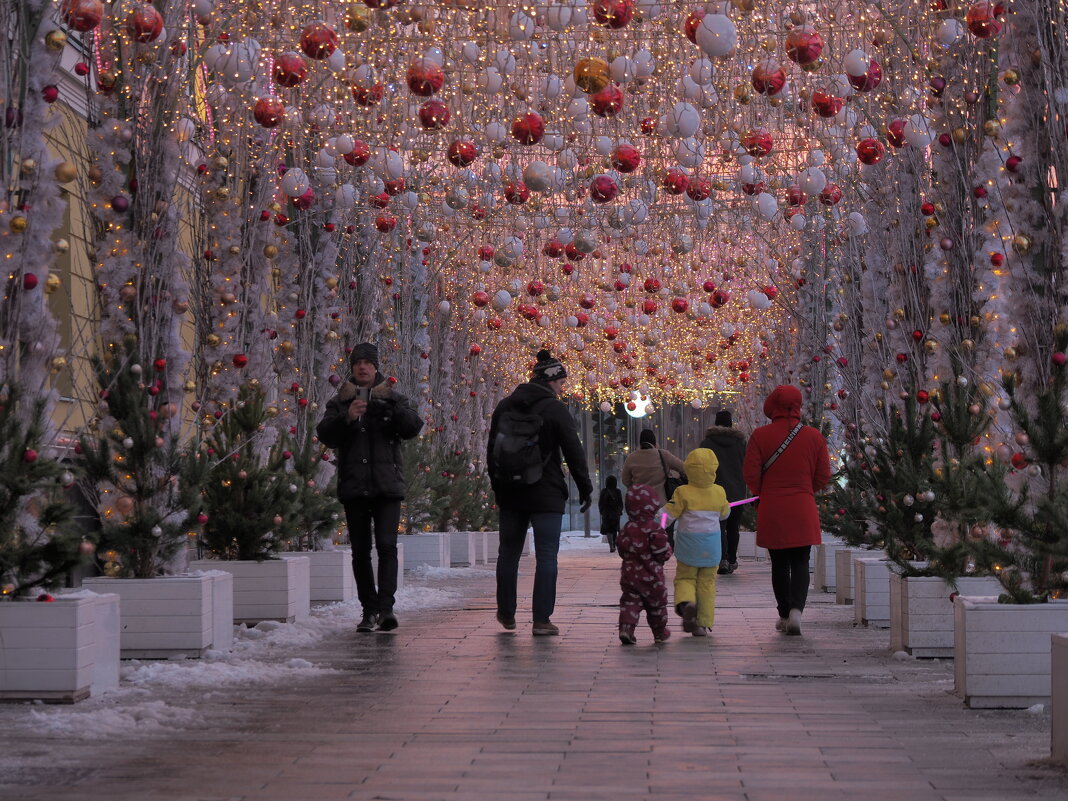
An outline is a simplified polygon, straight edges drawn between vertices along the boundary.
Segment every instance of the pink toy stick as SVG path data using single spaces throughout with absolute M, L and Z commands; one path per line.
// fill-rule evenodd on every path
M 729 503 L 729 507 L 733 507 L 754 502 L 759 500 L 759 496 L 754 496 L 749 498 Z

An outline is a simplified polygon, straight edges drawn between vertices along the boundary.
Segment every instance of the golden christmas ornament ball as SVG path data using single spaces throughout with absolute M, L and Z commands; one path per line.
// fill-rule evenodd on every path
M 62 161 L 54 169 L 55 179 L 61 183 L 68 183 L 74 180 L 78 177 L 78 171 L 76 165 L 68 161 Z
M 28 220 L 23 216 L 15 216 L 10 220 L 9 225 L 10 230 L 14 233 L 22 233 L 28 228 Z
M 68 39 L 67 35 L 62 30 L 51 30 L 45 37 L 45 42 L 46 46 L 49 50 L 56 51 L 62 50 L 66 46 Z
M 263 249 L 264 256 L 268 259 L 273 259 L 278 255 L 279 251 L 278 247 L 274 245 L 266 245 Z
M 1022 234 L 1017 234 L 1012 241 L 1012 248 L 1017 254 L 1024 255 L 1030 252 L 1032 245 L 1032 240 L 1028 235 Z
M 44 290 L 47 294 L 51 294 L 61 288 L 62 282 L 58 275 L 54 273 L 49 273 L 45 280 Z

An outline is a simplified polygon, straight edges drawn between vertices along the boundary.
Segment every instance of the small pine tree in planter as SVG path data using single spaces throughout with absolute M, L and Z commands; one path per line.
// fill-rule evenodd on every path
M 286 467 L 291 453 L 281 438 L 264 453 L 265 411 L 263 391 L 255 381 L 241 386 L 236 401 L 205 434 L 199 446 L 196 470 L 204 477 L 200 486 L 198 522 L 203 526 L 198 541 L 203 550 L 218 559 L 260 561 L 272 558 L 291 533 L 299 489 Z
M 325 464 L 323 456 L 327 449 L 316 441 L 310 426 L 308 432 L 301 441 L 292 447 L 290 463 L 292 484 L 298 488 L 292 499 L 290 518 L 284 523 L 292 536 L 288 543 L 294 550 L 307 551 L 320 549 L 324 541 L 332 536 L 344 511 L 336 497 L 336 472 L 331 471 L 327 482 L 322 482 Z
M 152 578 L 171 571 L 175 557 L 187 542 L 189 508 L 199 495 L 194 475 L 186 466 L 191 454 L 180 442 L 176 406 L 161 394 L 151 392 L 155 384 L 146 381 L 145 370 L 139 363 L 136 347 L 128 346 L 124 355 L 114 352 L 103 357 L 94 357 L 92 363 L 100 389 L 101 404 L 107 410 L 96 434 L 80 437 L 77 462 L 83 477 L 81 490 L 98 511 L 101 520 L 100 551 L 113 557 L 105 562 L 104 573 L 112 577 Z
M 0 390 L 0 597 L 12 598 L 27 594 L 35 588 L 50 588 L 58 584 L 68 571 L 86 559 L 93 547 L 73 525 L 74 507 L 64 498 L 64 488 L 74 483 L 74 477 L 64 465 L 43 455 L 44 441 L 45 400 L 25 398 L 18 388 L 9 385 Z

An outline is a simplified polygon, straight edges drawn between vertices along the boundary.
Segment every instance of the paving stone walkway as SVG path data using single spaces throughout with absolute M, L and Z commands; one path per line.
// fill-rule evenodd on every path
M 952 693 L 952 662 L 892 659 L 886 632 L 853 627 L 851 607 L 834 606 L 834 596 L 813 592 L 800 639 L 775 633 L 768 563 L 744 560 L 738 573 L 721 579 L 716 625 L 707 640 L 675 632 L 670 642 L 655 646 L 647 628 L 639 628 L 639 645 L 622 648 L 616 636 L 618 561 L 613 554 L 580 550 L 562 552 L 557 611 L 560 638 L 532 638 L 528 622 L 507 634 L 494 621 L 492 566 L 483 576 L 466 569 L 455 583 L 466 600 L 455 608 L 407 615 L 399 608 L 402 627 L 392 634 L 348 634 L 320 641 L 299 656 L 338 671 L 283 686 L 225 689 L 182 701 L 205 716 L 210 725 L 154 737 L 48 738 L 1 724 L 10 711 L 0 707 L 0 799 L 26 801 L 320 801 L 343 799 L 414 801 L 695 801 L 1016 801 L 1024 799 L 1068 799 L 1068 774 L 1048 762 L 1049 712 L 967 710 Z M 525 557 L 522 566 L 520 620 L 528 615 L 533 558 Z

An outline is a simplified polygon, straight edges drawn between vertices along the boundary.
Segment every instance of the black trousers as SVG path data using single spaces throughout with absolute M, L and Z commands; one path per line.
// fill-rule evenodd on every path
M 344 503 L 352 551 L 352 563 L 358 598 L 365 614 L 392 613 L 397 585 L 398 561 L 397 548 L 401 501 L 392 499 L 368 498 Z M 378 583 L 376 588 L 375 574 L 371 558 L 372 540 L 378 556 Z
M 810 581 L 809 562 L 811 546 L 805 546 L 781 549 L 769 549 L 772 571 L 772 584 L 779 616 L 781 618 L 787 618 L 791 609 L 804 610 Z
M 732 563 L 737 563 L 737 552 L 739 541 L 739 536 L 740 514 L 737 509 L 733 509 L 729 517 L 720 521 L 721 531 L 721 546 L 722 560 Z

